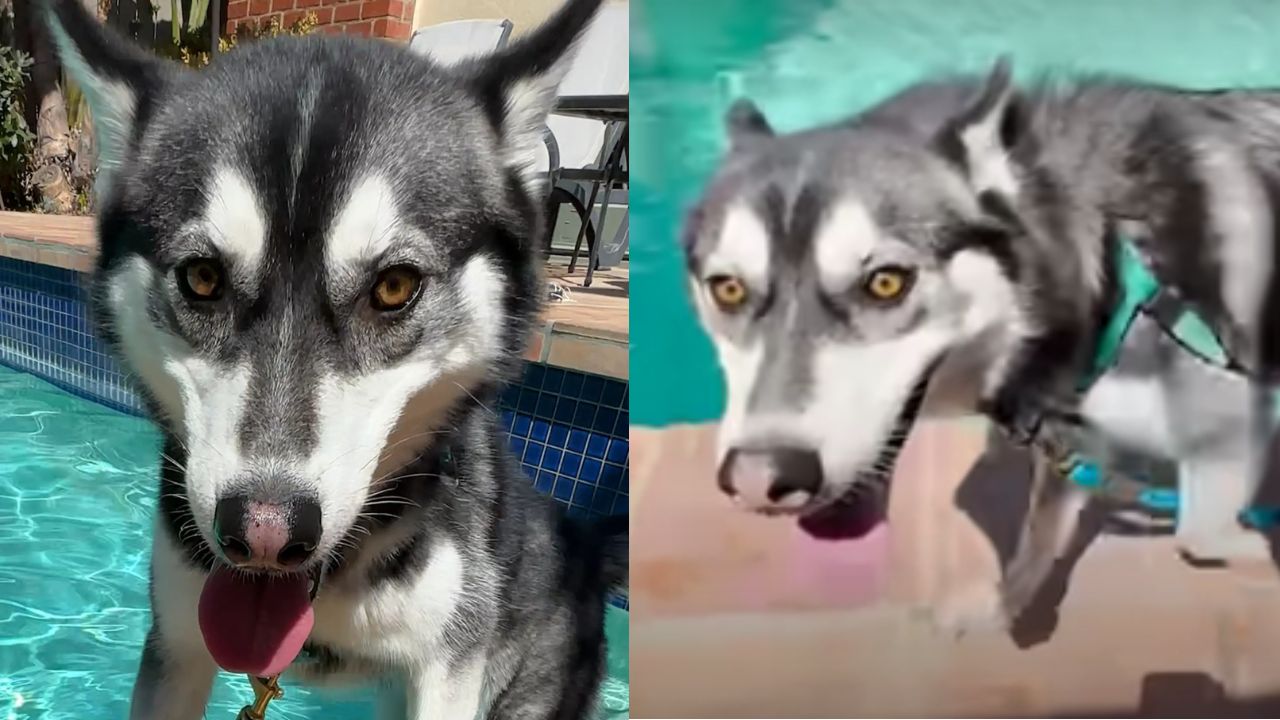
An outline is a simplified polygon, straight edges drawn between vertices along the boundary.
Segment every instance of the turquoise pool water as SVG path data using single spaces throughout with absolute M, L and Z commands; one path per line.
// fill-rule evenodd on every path
M 635 387 L 664 389 L 632 394 L 631 422 L 652 425 L 715 420 L 722 410 L 725 393 L 713 352 L 686 298 L 684 268 L 677 241 L 679 224 L 723 151 L 723 112 L 736 97 L 751 96 L 779 130 L 790 131 L 847 117 L 912 82 L 937 73 L 985 72 L 998 54 L 1012 53 L 1017 74 L 1027 79 L 1044 70 L 1116 73 L 1189 87 L 1274 86 L 1280 82 L 1279 3 L 1250 0 L 1076 0 L 1068 3 L 1037 0 L 700 0 L 633 0 L 631 32 L 631 136 L 634 147 L 631 202 L 634 216 L 631 251 L 631 380 Z
M 34 377 L 0 366 L 0 720 L 79 720 L 126 717 L 134 673 L 149 620 L 147 582 L 149 536 L 153 514 L 158 436 L 148 422 L 80 399 Z M 286 688 L 286 700 L 271 705 L 270 718 L 353 720 L 370 717 L 372 702 L 354 693 L 320 693 L 295 686 Z M 611 679 L 604 696 L 609 716 L 627 717 L 627 613 L 610 607 Z M 243 677 L 220 675 L 206 718 L 232 718 L 251 695 Z

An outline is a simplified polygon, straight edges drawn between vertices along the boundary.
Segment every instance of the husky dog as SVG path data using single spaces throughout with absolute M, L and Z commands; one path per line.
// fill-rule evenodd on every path
M 132 718 L 203 718 L 216 669 L 270 676 L 292 665 L 307 680 L 363 676 L 404 686 L 412 718 L 581 718 L 591 714 L 604 663 L 603 616 L 608 589 L 625 581 L 625 516 L 591 524 L 567 520 L 534 490 L 510 453 L 493 410 L 500 389 L 520 366 L 523 347 L 540 310 L 543 183 L 529 166 L 577 38 L 593 17 L 600 0 L 572 0 L 540 28 L 499 53 L 445 69 L 392 43 L 329 38 L 280 39 L 237 49 L 198 73 L 158 60 L 107 31 L 74 0 L 48 0 L 49 24 L 65 64 L 90 99 L 101 146 L 98 231 L 102 248 L 92 296 L 103 334 L 137 380 L 164 439 L 151 575 L 153 620 L 132 699 Z
M 1228 562 L 1267 558 L 1266 539 L 1241 527 L 1236 517 L 1253 501 L 1269 431 L 1264 401 L 1280 359 L 1280 293 L 1273 277 L 1274 209 L 1280 194 L 1280 91 L 1190 92 L 1104 77 L 1018 89 L 1004 59 L 985 77 L 930 81 L 910 88 L 845 123 L 790 135 L 776 135 L 757 107 L 742 100 L 727 115 L 730 149 L 687 222 L 683 238 L 692 297 L 726 374 L 728 399 L 720 434 L 718 481 L 723 490 L 758 512 L 797 514 L 817 532 L 848 536 L 850 517 L 882 514 L 895 457 L 919 412 L 981 412 L 1025 443 L 1052 437 L 1106 461 L 1121 451 L 1176 462 L 1182 502 L 1176 534 L 1182 551 L 1196 559 Z M 1115 259 L 1123 241 L 1139 248 L 1154 274 L 1206 322 L 1234 362 L 1225 369 L 1204 362 L 1145 315 L 1137 316 L 1116 363 L 1097 381 L 1081 388 L 1122 292 Z M 1080 501 L 1041 453 L 1029 520 L 1003 580 L 1004 614 L 1017 614 L 1040 584 L 1071 527 Z

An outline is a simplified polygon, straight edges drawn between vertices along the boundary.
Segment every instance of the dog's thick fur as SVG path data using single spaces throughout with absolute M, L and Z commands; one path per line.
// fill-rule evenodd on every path
M 415 718 L 583 718 L 591 714 L 604 667 L 603 615 L 608 588 L 626 582 L 625 518 L 591 525 L 568 520 L 533 489 L 509 451 L 494 410 L 499 390 L 520 367 L 523 347 L 541 307 L 544 183 L 529 167 L 577 38 L 593 17 L 600 0 L 572 0 L 545 24 L 501 52 L 445 68 L 392 43 L 324 37 L 283 38 L 236 49 L 197 73 L 156 59 L 102 28 L 75 0 L 47 0 L 49 25 L 64 62 L 89 99 L 99 137 L 98 225 L 101 253 L 92 296 L 101 331 L 132 374 L 165 438 L 151 572 L 153 619 L 133 697 L 133 719 L 202 718 L 216 669 L 197 626 L 197 601 L 209 570 L 228 561 L 215 540 L 214 507 L 232 492 L 285 503 L 303 495 L 321 508 L 323 532 L 303 571 L 318 581 L 308 661 L 297 672 L 315 680 L 354 676 L 407 684 L 408 713 Z M 376 276 L 390 266 L 410 267 L 424 279 L 415 300 L 402 310 L 382 313 L 369 298 Z M 214 300 L 194 300 L 178 286 L 181 268 L 195 257 L 223 268 L 225 290 Z
M 684 238 L 692 296 L 726 373 L 729 397 L 721 432 L 721 486 L 738 495 L 738 485 L 771 483 L 748 499 L 755 509 L 811 517 L 845 506 L 882 506 L 895 454 L 916 413 L 912 405 L 927 384 L 926 412 L 986 412 L 1000 426 L 1016 430 L 1025 416 L 1050 417 L 1045 431 L 1109 464 L 1114 453 L 1133 452 L 1177 462 L 1183 506 L 1177 531 L 1182 550 L 1200 560 L 1267 558 L 1265 539 L 1240 527 L 1236 516 L 1254 499 L 1271 430 L 1269 394 L 1280 366 L 1280 287 L 1274 274 L 1280 192 L 1280 91 L 1192 92 L 1100 77 L 1018 89 L 1003 61 L 987 76 L 926 82 L 909 88 L 843 124 L 790 135 L 776 135 L 757 107 L 743 100 L 728 115 L 730 150 L 688 220 Z M 1117 295 L 1114 255 L 1121 234 L 1138 242 L 1158 276 L 1205 317 L 1249 376 L 1229 373 L 1199 361 L 1157 328 L 1138 322 L 1118 366 L 1082 394 L 1078 390 Z M 1005 574 L 1007 612 L 1018 613 L 1049 569 L 1079 507 L 1077 495 L 1042 461 L 1024 539 Z M 892 302 L 878 301 L 866 289 L 867 277 L 882 267 L 906 272 L 910 287 Z M 727 277 L 745 287 L 746 300 L 726 308 L 712 290 Z M 787 473 L 811 476 L 797 483 Z

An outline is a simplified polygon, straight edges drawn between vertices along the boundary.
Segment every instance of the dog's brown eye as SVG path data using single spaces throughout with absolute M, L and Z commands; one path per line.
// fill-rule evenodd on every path
M 413 268 L 406 266 L 396 266 L 382 271 L 378 276 L 371 295 L 372 306 L 379 311 L 393 311 L 405 308 L 417 298 L 422 284 L 421 275 Z
M 188 299 L 199 301 L 207 301 L 219 299 L 223 293 L 224 279 L 224 271 L 218 260 L 203 258 L 186 262 L 176 270 L 179 288 Z
M 720 275 L 712 277 L 709 281 L 709 287 L 713 298 L 719 307 L 725 311 L 732 311 L 741 307 L 747 301 L 748 294 L 745 284 L 737 277 Z
M 910 289 L 912 278 L 911 272 L 905 268 L 889 267 L 876 270 L 869 274 L 864 282 L 863 287 L 866 294 L 875 300 L 885 302 L 898 300 Z

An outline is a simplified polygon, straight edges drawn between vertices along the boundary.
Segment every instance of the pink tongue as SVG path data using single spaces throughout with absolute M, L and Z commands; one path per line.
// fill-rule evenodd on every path
M 227 671 L 265 676 L 281 673 L 299 654 L 313 627 L 314 616 L 309 597 L 309 580 L 304 576 L 277 577 L 238 575 L 224 569 L 218 569 L 206 580 L 199 602 L 199 624 L 207 647 L 216 663 Z

